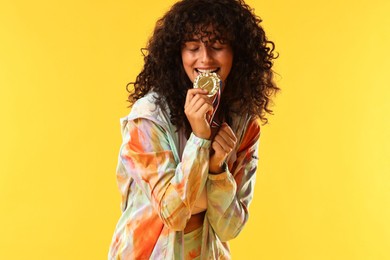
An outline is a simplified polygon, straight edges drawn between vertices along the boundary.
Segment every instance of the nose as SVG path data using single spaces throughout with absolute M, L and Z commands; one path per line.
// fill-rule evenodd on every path
M 203 46 L 202 50 L 200 54 L 200 61 L 205 64 L 207 64 L 211 62 L 213 58 L 212 55 L 211 51 L 210 50 L 207 46 Z

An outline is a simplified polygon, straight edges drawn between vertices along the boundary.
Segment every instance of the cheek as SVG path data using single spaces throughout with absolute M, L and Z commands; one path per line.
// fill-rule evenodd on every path
M 231 68 L 233 61 L 233 53 L 230 51 L 229 50 L 227 57 L 227 62 Z
M 220 57 L 219 55 L 220 63 L 223 65 L 227 68 L 231 67 L 232 66 L 233 58 L 233 53 L 230 51 L 226 50 L 225 52 L 221 53 Z
M 182 64 L 185 72 L 189 79 L 193 82 L 192 73 L 192 59 L 190 55 L 184 51 L 183 51 L 181 55 L 182 59 Z
M 223 61 L 223 65 L 224 63 L 225 70 L 230 71 L 230 70 L 232 66 L 233 61 L 233 57 L 231 56 L 225 56 L 224 60 Z
M 224 55 L 223 62 L 224 71 L 222 77 L 224 82 L 228 76 L 231 72 L 231 70 L 233 63 L 233 57 L 232 53 L 226 53 L 228 54 Z
M 193 63 L 193 59 L 191 55 L 187 52 L 183 51 L 182 54 L 182 61 L 184 66 L 189 66 Z

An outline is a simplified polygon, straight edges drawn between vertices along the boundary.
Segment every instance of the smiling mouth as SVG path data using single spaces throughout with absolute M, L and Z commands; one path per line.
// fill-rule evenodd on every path
M 196 72 L 201 73 L 215 73 L 219 71 L 219 68 L 211 70 L 207 69 L 195 69 Z

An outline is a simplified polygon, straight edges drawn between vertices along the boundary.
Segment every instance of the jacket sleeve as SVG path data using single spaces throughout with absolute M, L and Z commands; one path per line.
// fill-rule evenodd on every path
M 158 214 L 163 223 L 169 228 L 175 230 L 183 230 L 187 222 L 191 216 L 191 211 L 206 182 L 208 174 L 208 166 L 210 141 L 199 138 L 192 134 L 187 142 L 183 152 L 181 162 L 177 163 L 174 158 L 170 138 L 165 130 L 161 126 L 150 120 L 142 118 L 138 118 L 133 120 L 128 121 L 123 133 L 123 143 L 120 150 L 119 161 L 120 166 L 123 170 L 117 172 L 117 179 L 119 187 L 122 192 L 122 196 L 126 196 L 126 189 L 129 185 L 129 178 L 133 179 L 150 201 L 154 209 Z
M 258 161 L 258 148 L 260 133 L 260 128 L 257 121 L 253 120 L 249 124 L 243 139 L 237 151 L 237 158 L 230 170 L 227 166 L 225 172 L 217 175 L 213 175 L 209 174 L 208 179 L 206 184 L 208 200 L 207 217 L 214 231 L 222 242 L 225 242 L 236 237 L 240 232 L 244 226 L 248 218 L 248 207 L 253 197 L 255 177 Z

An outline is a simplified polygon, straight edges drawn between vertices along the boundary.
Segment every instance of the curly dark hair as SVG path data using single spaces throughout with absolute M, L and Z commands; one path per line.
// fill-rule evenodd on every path
M 216 40 L 229 43 L 233 51 L 233 62 L 231 70 L 226 80 L 220 105 L 222 116 L 229 123 L 233 114 L 242 114 L 246 113 L 251 116 L 260 118 L 263 123 L 267 123 L 266 113 L 273 114 L 269 106 L 272 97 L 279 89 L 273 81 L 273 59 L 277 58 L 273 53 L 275 46 L 273 42 L 268 40 L 263 29 L 260 25 L 262 21 L 243 0 L 181 0 L 175 4 L 162 18 L 157 21 L 154 32 L 147 45 L 144 61 L 144 67 L 134 82 L 128 84 L 127 89 L 130 93 L 128 101 L 132 104 L 152 90 L 158 94 L 157 104 L 163 109 L 168 105 L 171 123 L 178 128 L 185 127 L 186 132 L 191 129 L 189 123 L 184 113 L 184 106 L 187 90 L 193 86 L 182 65 L 181 51 L 185 42 L 195 35 L 200 35 L 201 41 Z M 207 30 L 211 27 L 213 31 L 211 35 Z M 130 85 L 134 85 L 134 90 L 129 90 Z

